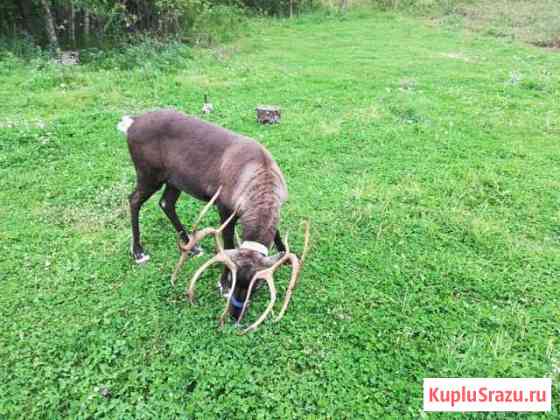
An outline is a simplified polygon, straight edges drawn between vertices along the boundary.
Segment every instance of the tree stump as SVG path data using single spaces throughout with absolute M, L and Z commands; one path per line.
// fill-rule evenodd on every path
M 256 107 L 257 117 L 257 122 L 263 124 L 274 124 L 280 122 L 281 113 L 280 108 L 275 106 L 264 105 L 260 105 Z
M 75 65 L 79 64 L 79 51 L 67 50 L 69 51 L 62 51 L 58 59 L 57 58 L 57 63 L 63 65 Z

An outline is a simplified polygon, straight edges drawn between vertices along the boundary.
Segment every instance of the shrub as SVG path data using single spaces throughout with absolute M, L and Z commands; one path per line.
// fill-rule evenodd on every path
M 268 15 L 284 16 L 292 12 L 299 13 L 314 8 L 321 0 L 130 0 L 126 1 L 88 0 L 4 0 L 0 6 L 0 35 L 12 38 L 27 37 L 36 45 L 69 48 L 105 46 L 144 34 L 160 37 L 202 34 L 212 40 L 228 40 L 235 34 L 245 12 L 251 11 Z
M 123 44 L 118 47 L 107 49 L 92 48 L 83 50 L 81 54 L 81 62 L 94 68 L 111 70 L 109 69 L 130 70 L 136 68 L 144 68 L 148 66 L 159 69 L 168 69 L 184 67 L 187 62 L 191 57 L 191 49 L 186 45 L 177 41 L 162 41 L 146 36 L 136 39 L 132 44 Z
M 237 35 L 245 21 L 245 16 L 243 12 L 239 7 L 226 5 L 205 6 L 195 21 L 192 29 L 193 37 L 197 43 L 201 43 L 211 45 L 217 42 L 224 42 L 231 41 Z

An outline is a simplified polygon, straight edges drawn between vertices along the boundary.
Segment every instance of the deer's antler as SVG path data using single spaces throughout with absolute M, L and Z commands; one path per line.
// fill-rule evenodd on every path
M 255 331 L 258 327 L 266 318 L 272 310 L 276 300 L 276 289 L 274 281 L 274 272 L 288 260 L 292 267 L 292 271 L 290 280 L 283 304 L 279 314 L 274 321 L 277 322 L 282 319 L 288 307 L 294 288 L 296 287 L 300 272 L 308 250 L 309 240 L 309 222 L 306 220 L 305 225 L 304 249 L 300 260 L 296 254 L 290 252 L 287 234 L 285 240 L 286 251 L 273 265 L 266 269 L 256 272 L 249 285 L 247 292 L 247 296 L 251 296 L 252 290 L 257 280 L 261 279 L 266 281 L 269 288 L 270 296 L 270 301 L 267 307 L 261 316 L 252 324 L 241 332 L 244 334 L 248 332 Z M 248 297 L 243 306 L 238 322 L 240 322 L 245 314 L 249 301 Z
M 171 282 L 174 287 L 177 276 L 181 268 L 187 260 L 190 252 L 198 242 L 209 235 L 214 236 L 217 248 L 217 252 L 215 256 L 202 265 L 195 273 L 186 292 L 189 301 L 194 305 L 194 295 L 196 283 L 202 274 L 207 268 L 216 263 L 223 263 L 228 267 L 232 274 L 232 283 L 231 290 L 235 289 L 237 274 L 237 268 L 235 264 L 224 249 L 221 235 L 226 226 L 231 222 L 237 213 L 237 208 L 219 228 L 208 227 L 201 230 L 197 229 L 198 225 L 204 216 L 217 199 L 222 189 L 221 185 L 212 198 L 201 211 L 193 225 L 191 235 L 187 244 L 179 244 L 181 255 L 172 276 Z M 229 306 L 232 293 L 230 293 L 227 300 L 224 310 L 220 318 L 220 325 L 223 325 Z
M 236 214 L 236 210 L 232 214 L 218 229 L 210 228 L 206 228 L 199 231 L 197 228 L 201 220 L 216 201 L 222 189 L 221 185 L 214 195 L 201 211 L 194 223 L 187 244 L 178 243 L 181 254 L 171 278 L 171 283 L 173 287 L 175 287 L 177 275 L 184 264 L 188 259 L 191 251 L 200 240 L 209 235 L 213 235 L 215 237 L 217 245 L 222 249 L 221 240 L 221 233 L 225 227 L 229 224 Z

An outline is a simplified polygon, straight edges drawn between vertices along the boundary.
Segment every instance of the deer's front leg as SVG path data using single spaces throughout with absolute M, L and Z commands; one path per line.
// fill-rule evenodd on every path
M 235 224 L 238 218 L 235 218 L 224 228 L 223 233 L 224 249 L 235 249 L 234 239 L 235 229 Z M 224 266 L 224 269 L 218 283 L 218 287 L 222 296 L 227 297 L 230 291 L 231 287 L 232 280 L 230 271 L 227 266 Z M 221 223 L 224 223 L 230 215 L 232 213 L 221 209 L 220 210 Z
M 159 203 L 160 207 L 171 222 L 183 244 L 187 244 L 190 238 L 179 218 L 176 212 L 176 204 L 181 192 L 175 187 L 168 183 L 166 186 Z M 190 257 L 202 255 L 203 251 L 199 245 L 195 245 L 189 253 Z

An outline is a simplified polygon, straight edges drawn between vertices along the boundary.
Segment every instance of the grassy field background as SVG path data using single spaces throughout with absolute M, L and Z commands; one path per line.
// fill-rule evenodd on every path
M 294 21 L 265 21 L 252 26 L 251 35 L 213 50 L 195 50 L 173 45 L 148 52 L 141 49 L 76 67 L 57 67 L 38 60 L 24 64 L 5 56 L 0 63 L 0 285 L 0 417 L 220 418 L 359 417 L 419 418 L 422 414 L 422 378 L 427 377 L 552 377 L 556 397 L 560 363 L 559 338 L 560 212 L 560 54 L 478 32 L 465 32 L 390 13 L 356 12 L 344 17 L 307 16 Z M 153 260 L 139 268 L 130 261 L 127 197 L 135 185 L 125 141 L 114 128 L 123 114 L 170 106 L 197 115 L 207 90 L 216 109 L 209 119 L 265 143 L 285 172 L 291 196 L 283 212 L 282 230 L 290 230 L 292 247 L 301 249 L 301 220 L 312 221 L 312 250 L 290 308 L 281 324 L 266 323 L 254 334 L 240 337 L 232 324 L 218 332 L 217 322 L 223 303 L 215 291 L 216 269 L 199 286 L 199 304 L 193 308 L 183 299 L 184 284 L 204 258 L 189 264 L 176 290 L 168 283 L 177 255 L 173 230 L 153 197 L 142 212 L 143 239 Z M 259 103 L 278 104 L 283 110 L 282 124 L 266 127 L 255 124 L 254 107 Z M 188 223 L 201 205 L 183 196 L 179 212 Z M 262 292 L 248 314 L 254 318 L 268 300 Z M 287 269 L 279 279 L 281 291 L 287 283 Z M 557 397 L 549 418 L 558 416 Z
M 497 37 L 513 40 L 519 40 L 543 47 L 560 49 L 560 2 L 553 0 L 457 0 L 455 1 L 448 1 L 449 7 L 443 10 L 443 15 L 438 20 Z

